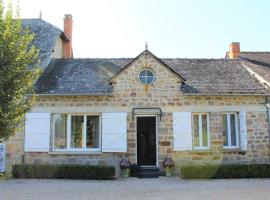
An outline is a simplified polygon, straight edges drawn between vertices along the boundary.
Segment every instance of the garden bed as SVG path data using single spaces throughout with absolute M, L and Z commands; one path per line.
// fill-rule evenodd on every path
M 234 164 L 228 165 L 222 164 L 224 165 L 190 165 L 182 166 L 180 167 L 180 171 L 182 178 L 189 179 L 218 179 L 239 178 L 270 178 L 270 165 L 268 164 L 252 164 L 248 165 L 242 164 L 244 165 Z
M 48 164 L 44 165 L 28 164 L 18 164 L 13 166 L 12 170 L 12 174 L 13 178 L 34 179 L 85 179 L 106 180 L 110 180 L 115 178 L 115 167 L 111 166 L 94 165 L 58 165 Z

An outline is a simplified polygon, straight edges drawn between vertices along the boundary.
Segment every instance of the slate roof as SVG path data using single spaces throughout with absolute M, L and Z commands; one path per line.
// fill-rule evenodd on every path
M 68 40 L 60 29 L 41 19 L 23 19 L 22 23 L 24 27 L 29 27 L 31 32 L 35 34 L 34 44 L 40 49 L 40 53 L 41 67 L 44 71 L 35 84 L 35 89 L 37 94 L 44 95 L 93 95 L 111 94 L 112 90 L 110 81 L 115 75 L 120 73 L 123 68 L 132 62 L 133 58 L 97 59 L 52 59 L 51 55 L 57 40 L 60 36 L 64 40 Z M 162 64 L 174 73 L 176 73 L 182 78 L 183 82 L 181 89 L 185 94 L 200 95 L 229 95 L 233 94 L 252 95 L 264 95 L 270 93 L 262 84 L 258 82 L 256 78 L 249 73 L 244 66 L 247 66 L 265 77 L 270 82 L 270 52 L 261 52 L 257 53 L 251 52 L 241 52 L 240 59 L 229 60 L 225 59 L 171 59 L 173 58 L 161 59 L 157 58 L 153 55 Z
M 239 57 L 243 59 L 247 60 L 254 63 L 255 64 L 266 65 L 270 65 L 270 52 L 241 52 Z
M 241 52 L 240 54 L 240 58 L 244 60 L 248 61 L 246 64 L 248 68 L 249 68 L 257 74 L 259 75 L 266 81 L 270 84 L 270 52 Z
M 35 85 L 37 94 L 61 94 L 59 95 L 68 94 L 84 95 L 99 94 L 107 94 L 112 92 L 111 87 L 109 83 L 110 78 L 129 62 L 132 60 L 130 59 L 54 59 L 46 69 L 38 80 Z
M 35 36 L 33 43 L 35 46 L 39 48 L 40 52 L 40 59 L 41 63 L 40 64 L 42 69 L 45 69 L 48 64 L 50 63 L 51 59 L 51 55 L 54 48 L 57 40 L 60 36 L 64 39 L 66 39 L 63 33 L 60 29 L 45 21 L 41 19 L 22 19 L 22 23 L 23 27 L 28 27 L 30 30 Z
M 169 58 L 165 59 L 160 59 L 186 80 L 181 89 L 185 94 L 200 95 L 229 95 L 233 94 L 248 95 L 264 95 L 269 93 L 261 83 L 247 71 L 243 65 L 247 61 L 239 60 L 217 59 L 174 59 Z M 37 94 L 49 95 L 92 95 L 107 94 L 112 92 L 111 87 L 109 83 L 111 78 L 116 74 L 132 60 L 131 58 L 107 59 L 91 59 L 74 59 L 70 60 L 64 59 L 56 59 L 51 62 L 35 85 Z
M 184 87 L 182 87 L 183 92 L 189 94 L 221 95 L 240 94 L 245 95 L 260 94 L 264 94 L 268 93 L 264 86 L 243 67 L 243 61 L 236 60 L 220 59 L 164 59 L 162 60 L 174 69 L 183 76 L 186 80 Z

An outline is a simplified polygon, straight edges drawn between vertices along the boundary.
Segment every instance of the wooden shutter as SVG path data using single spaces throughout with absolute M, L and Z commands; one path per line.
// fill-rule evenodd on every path
M 192 135 L 191 116 L 191 112 L 176 112 L 174 113 L 173 114 L 173 135 L 174 151 L 179 151 L 192 150 Z
M 0 173 L 3 172 L 5 172 L 5 144 L 0 143 Z
M 247 135 L 246 120 L 246 112 L 244 111 L 240 111 L 239 113 L 240 129 L 240 147 L 241 149 L 246 151 L 247 149 Z
M 127 113 L 121 112 L 117 112 L 113 113 L 103 113 L 102 116 L 102 151 L 105 152 L 127 152 Z
M 25 142 L 24 146 L 25 152 L 49 152 L 50 129 L 50 113 L 27 113 L 26 115 L 25 130 Z

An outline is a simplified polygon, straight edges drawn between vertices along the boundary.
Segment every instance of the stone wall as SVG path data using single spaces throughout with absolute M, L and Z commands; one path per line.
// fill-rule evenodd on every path
M 56 42 L 54 49 L 51 56 L 53 58 L 62 58 L 63 56 L 62 44 L 63 42 L 61 38 L 59 37 Z
M 177 163 L 182 164 L 189 162 L 234 162 L 249 163 L 253 162 L 264 163 L 269 162 L 269 139 L 267 117 L 267 112 L 265 106 L 265 97 L 259 96 L 184 96 L 180 91 L 181 78 L 169 70 L 156 60 L 148 55 L 142 55 L 138 59 L 113 80 L 113 91 L 112 96 L 40 96 L 32 110 L 34 112 L 67 113 L 91 113 L 114 112 L 128 112 L 128 153 L 71 154 L 43 153 L 25 153 L 25 162 L 30 163 L 78 163 L 101 164 L 111 164 L 116 165 L 122 157 L 128 157 L 132 162 L 136 162 L 136 123 L 135 119 L 132 115 L 132 108 L 137 107 L 161 107 L 163 114 L 160 120 L 158 117 L 157 129 L 158 139 L 158 159 L 160 166 L 164 158 L 168 156 L 172 157 Z M 211 149 L 207 151 L 173 152 L 172 112 L 182 112 L 180 111 L 199 112 L 208 112 L 210 116 Z M 247 152 L 243 152 L 238 150 L 223 150 L 222 145 L 223 140 L 222 134 L 221 111 L 238 111 L 244 108 L 247 112 L 248 148 Z M 138 81 L 138 73 L 145 68 L 150 68 L 154 73 L 157 78 L 154 83 L 146 87 Z M 23 154 L 12 151 L 7 151 L 17 154 L 14 158 Z M 22 138 L 17 140 L 22 142 Z
M 269 138 L 267 116 L 267 112 L 247 112 L 246 119 L 247 123 L 248 143 L 247 151 L 246 152 L 239 149 L 223 149 L 222 121 L 221 112 L 210 112 L 210 128 L 211 138 L 210 136 L 211 145 L 210 150 L 196 150 L 188 152 L 175 152 L 172 156 L 175 161 L 180 165 L 194 163 L 233 163 L 240 163 L 244 164 L 253 163 L 269 163 Z
M 23 129 L 20 129 L 20 130 L 6 142 L 6 158 L 5 162 L 6 166 L 6 171 L 11 171 L 12 164 L 21 163 L 24 161 L 24 156 L 23 147 L 24 143 L 23 140 L 24 136 L 24 132 Z

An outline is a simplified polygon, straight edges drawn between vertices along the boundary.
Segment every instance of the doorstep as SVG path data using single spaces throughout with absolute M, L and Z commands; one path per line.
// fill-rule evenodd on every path
M 158 167 L 154 166 L 139 166 L 137 171 L 134 176 L 140 178 L 158 178 L 160 176 L 164 176 L 164 173 L 160 171 Z

